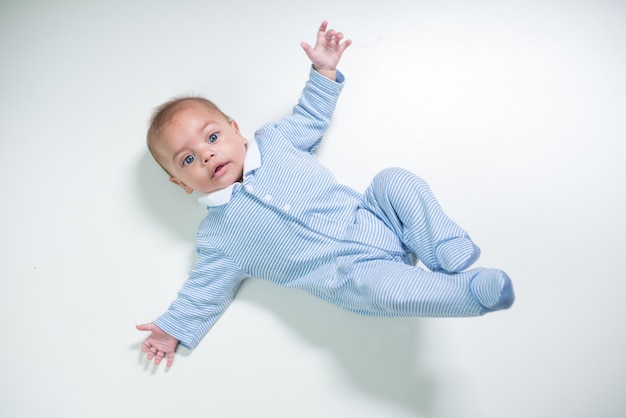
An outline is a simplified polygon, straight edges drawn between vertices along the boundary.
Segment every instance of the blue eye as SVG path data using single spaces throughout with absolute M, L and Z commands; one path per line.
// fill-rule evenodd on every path
M 183 165 L 188 165 L 194 162 L 195 158 L 195 156 L 193 155 L 189 155 L 185 157 L 183 161 Z
M 218 134 L 216 133 L 212 133 L 208 138 L 208 142 L 211 143 L 215 142 L 218 138 Z

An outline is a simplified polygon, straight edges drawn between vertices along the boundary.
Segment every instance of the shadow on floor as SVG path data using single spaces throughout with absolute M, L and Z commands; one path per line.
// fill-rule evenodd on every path
M 271 312 L 291 328 L 302 338 L 315 346 L 332 353 L 338 365 L 353 384 L 366 395 L 375 397 L 388 402 L 399 403 L 405 408 L 415 412 L 417 417 L 431 417 L 433 399 L 437 388 L 437 381 L 420 364 L 420 320 L 413 318 L 386 318 L 361 316 L 347 312 L 300 290 L 283 288 L 268 282 L 253 279 L 245 282 L 237 296 L 237 300 L 251 302 Z

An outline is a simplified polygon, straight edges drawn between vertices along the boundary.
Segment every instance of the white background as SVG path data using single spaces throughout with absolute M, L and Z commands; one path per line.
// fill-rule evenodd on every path
M 303 1 L 299 0 L 55 1 L 20 0 L 0 2 L 0 160 L 2 198 L 0 272 L 0 417 L 248 417 L 613 418 L 626 416 L 625 306 L 626 184 L 626 1 L 564 1 L 494 0 L 472 1 Z M 248 280 L 226 314 L 193 352 L 179 350 L 173 368 L 153 367 L 138 352 L 143 336 L 133 325 L 153 320 L 167 308 L 194 261 L 193 237 L 204 210 L 170 183 L 146 152 L 144 139 L 151 108 L 176 95 L 198 93 L 215 100 L 251 136 L 256 128 L 289 112 L 306 80 L 309 63 L 298 42 L 312 42 L 323 18 L 354 40 L 340 66 L 348 79 L 332 127 L 318 156 L 343 181 L 362 191 L 377 171 L 388 166 L 404 166 L 428 180 L 447 213 L 467 229 L 484 251 L 478 265 L 504 268 L 513 279 L 518 300 L 511 310 L 471 319 L 383 319 L 354 316 L 298 291 L 285 290 L 265 282 Z

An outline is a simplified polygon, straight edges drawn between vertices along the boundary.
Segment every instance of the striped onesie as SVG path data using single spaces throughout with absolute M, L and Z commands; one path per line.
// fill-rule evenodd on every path
M 349 311 L 363 315 L 421 317 L 454 317 L 475 316 L 510 307 L 514 298 L 511 283 L 506 274 L 499 270 L 479 268 L 465 271 L 479 256 L 479 251 L 465 231 L 444 214 L 428 186 L 422 179 L 403 169 L 391 168 L 378 173 L 363 195 L 337 182 L 332 174 L 320 164 L 313 153 L 329 124 L 345 78 L 339 71 L 335 82 L 311 69 L 310 77 L 292 114 L 278 122 L 265 124 L 249 142 L 244 163 L 244 181 L 198 198 L 208 211 L 197 232 L 196 243 L 197 260 L 187 280 L 166 313 L 153 322 L 160 328 L 178 339 L 183 346 L 194 348 L 229 306 L 243 280 L 252 277 L 267 280 L 285 287 L 301 289 Z M 415 265 L 420 260 L 428 270 Z

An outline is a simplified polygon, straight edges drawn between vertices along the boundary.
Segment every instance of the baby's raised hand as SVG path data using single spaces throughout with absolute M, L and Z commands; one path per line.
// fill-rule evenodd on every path
M 346 48 L 351 45 L 352 41 L 348 39 L 343 41 L 344 35 L 332 29 L 327 30 L 328 22 L 324 20 L 318 29 L 315 47 L 311 47 L 308 43 L 302 41 L 301 45 L 307 55 L 312 62 L 314 67 L 317 71 L 322 73 L 326 71 L 334 72 L 335 71 L 343 53 Z

